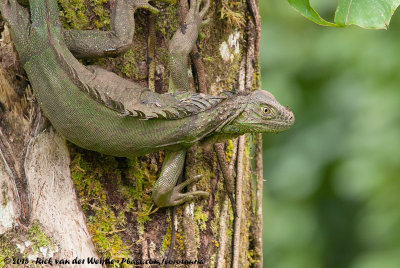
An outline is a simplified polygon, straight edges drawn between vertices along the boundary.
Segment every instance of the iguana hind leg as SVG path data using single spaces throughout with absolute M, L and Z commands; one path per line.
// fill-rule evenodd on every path
M 186 154 L 186 150 L 183 149 L 176 152 L 167 151 L 163 164 L 161 173 L 153 189 L 153 199 L 157 206 L 162 207 L 176 206 L 188 201 L 195 199 L 197 197 L 208 197 L 209 193 L 202 191 L 197 191 L 182 193 L 185 187 L 189 185 L 198 181 L 202 176 L 202 175 L 197 176 L 178 185 L 176 185 L 178 179 L 183 169 Z
M 134 14 L 135 10 L 139 8 L 143 8 L 147 9 L 153 13 L 158 13 L 157 9 L 148 4 L 148 0 L 117 0 L 114 7 L 111 18 L 111 31 L 89 30 L 64 30 L 63 34 L 66 43 L 70 51 L 78 58 L 89 58 L 109 56 L 117 55 L 128 50 L 132 42 L 135 27 Z

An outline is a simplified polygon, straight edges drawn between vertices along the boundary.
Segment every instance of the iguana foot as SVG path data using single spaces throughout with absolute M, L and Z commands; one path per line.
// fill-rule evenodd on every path
M 192 0 L 190 4 L 190 8 L 184 23 L 191 24 L 192 24 L 200 26 L 204 25 L 208 20 L 203 21 L 205 15 L 209 8 L 210 4 L 210 0 Z M 201 3 L 205 3 L 204 4 L 201 8 Z
M 165 193 L 155 192 L 153 190 L 153 198 L 155 202 L 158 207 L 165 207 L 176 206 L 192 200 L 198 197 L 208 198 L 209 193 L 204 191 L 197 191 L 182 193 L 181 192 L 185 187 L 198 181 L 204 176 L 198 175 L 193 178 L 188 180 L 187 180 L 180 184 L 176 186 L 171 190 Z
M 197 11 L 199 14 L 201 18 L 205 18 L 204 17 L 209 8 L 210 4 L 210 0 L 195 0 L 194 2 L 193 0 L 193 5 L 196 5 L 197 7 Z M 200 9 L 201 3 L 202 2 L 204 2 L 204 6 Z

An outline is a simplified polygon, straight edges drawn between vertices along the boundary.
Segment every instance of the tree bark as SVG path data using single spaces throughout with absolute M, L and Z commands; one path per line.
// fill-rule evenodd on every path
M 112 157 L 81 149 L 65 141 L 51 126 L 40 112 L 13 47 L 6 26 L 2 23 L 0 82 L 0 231 L 3 235 L 0 242 L 0 258 L 0 267 L 3 258 L 17 257 L 36 261 L 38 256 L 42 261 L 53 257 L 53 266 L 56 259 L 70 262 L 66 267 L 82 266 L 71 262 L 82 259 L 87 263 L 89 258 L 113 260 L 120 263 L 124 258 L 133 261 L 162 261 L 166 259 L 171 241 L 172 227 L 176 231 L 174 249 L 171 261 L 197 261 L 200 267 L 246 267 L 259 265 L 260 255 L 259 249 L 260 227 L 256 225 L 256 194 L 249 155 L 254 145 L 250 134 L 224 143 L 226 161 L 237 185 L 242 187 L 235 189 L 235 207 L 240 208 L 235 218 L 224 184 L 223 174 L 212 146 L 200 143 L 193 147 L 187 154 L 185 173 L 186 179 L 201 173 L 204 177 L 193 188 L 210 192 L 208 199 L 185 204 L 176 208 L 175 227 L 171 226 L 171 208 L 156 209 L 151 198 L 151 189 L 160 172 L 164 152 L 130 159 Z M 235 1 L 220 0 L 212 2 L 207 16 L 211 21 L 201 29 L 201 37 L 191 55 L 192 90 L 207 90 L 209 94 L 217 94 L 224 90 L 253 90 L 259 87 L 259 69 L 258 65 L 259 19 L 255 14 L 256 2 L 241 0 Z M 84 64 L 98 64 L 144 86 L 150 85 L 156 92 L 163 93 L 168 90 L 168 41 L 179 26 L 178 13 L 178 4 L 155 2 L 154 6 L 161 11 L 153 22 L 150 14 L 141 9 L 135 13 L 136 28 L 135 39 L 130 50 L 119 57 L 84 61 Z M 107 29 L 109 21 L 109 11 L 114 2 L 90 1 L 59 1 L 61 20 L 65 28 L 88 29 L 96 28 Z M 147 45 L 155 41 L 156 46 L 152 46 L 153 65 L 149 68 Z M 153 37 L 155 31 L 155 40 L 147 39 L 150 32 Z M 186 267 L 182 263 L 172 267 Z M 117 267 L 116 263 L 106 266 Z

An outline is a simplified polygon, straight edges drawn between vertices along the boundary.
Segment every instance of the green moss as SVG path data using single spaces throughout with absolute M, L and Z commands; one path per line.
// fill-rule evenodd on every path
M 114 60 L 116 65 L 116 68 L 126 76 L 132 78 L 136 80 L 143 79 L 147 78 L 146 77 L 140 75 L 138 67 L 140 62 L 144 62 L 146 59 L 146 51 L 142 49 L 140 50 L 135 50 L 135 51 L 131 48 L 125 53 L 120 57 Z
M 201 231 L 207 230 L 206 229 L 207 227 L 206 223 L 207 225 L 208 218 L 207 214 L 203 212 L 203 207 L 201 206 L 195 206 L 194 213 L 194 219 L 196 222 L 200 230 Z
M 225 152 L 226 152 L 226 157 L 228 162 L 230 162 L 231 156 L 232 158 L 233 146 L 233 141 L 229 139 L 228 141 L 227 139 L 227 144 Z
M 184 245 L 185 243 L 184 238 L 182 234 L 178 232 L 176 232 L 175 237 L 175 241 L 174 250 L 177 250 L 184 251 L 185 247 Z
M 88 218 L 88 224 L 89 232 L 93 235 L 92 239 L 102 256 L 107 257 L 114 258 L 129 257 L 129 252 L 128 247 L 123 243 L 122 239 L 118 233 L 125 229 L 115 229 L 119 226 L 120 227 L 125 223 L 125 218 L 121 212 L 120 217 L 116 217 L 113 212 L 109 209 L 103 207 L 98 210 L 95 216 Z
M 172 228 L 171 230 L 172 225 L 170 216 L 169 218 L 168 216 L 165 224 L 168 226 L 167 229 L 166 234 L 165 234 L 161 243 L 160 253 L 160 257 L 164 255 L 166 251 L 169 251 L 171 244 L 171 240 Z M 183 251 L 185 248 L 184 243 L 185 243 L 183 235 L 179 232 L 176 232 L 175 235 L 174 246 L 174 250 L 175 254 L 179 254 L 179 251 Z M 177 212 L 177 216 L 178 220 L 182 215 L 183 211 L 181 208 L 178 208 L 176 214 Z
M 259 70 L 260 67 L 258 61 L 256 64 L 257 69 L 254 72 L 254 76 L 253 81 L 254 81 L 253 85 L 253 89 L 251 90 L 255 90 L 260 88 L 261 84 L 261 74 Z
M 155 28 L 156 26 L 156 31 L 160 32 L 166 39 L 170 40 L 177 29 L 178 28 L 178 24 L 177 7 L 176 2 L 175 0 L 175 4 L 168 4 L 166 5 L 160 2 L 157 2 L 154 4 L 156 8 L 164 10 L 157 16 Z
M 190 176 L 194 176 L 199 174 L 203 175 L 202 179 L 197 183 L 195 184 L 202 190 L 209 190 L 210 184 L 209 182 L 212 177 L 215 177 L 216 160 L 215 155 L 214 153 L 207 150 L 208 149 L 202 146 L 198 146 L 197 148 L 196 146 L 196 157 L 195 164 L 191 167 L 192 171 L 190 175 Z M 209 155 L 211 154 L 213 158 L 212 160 L 212 164 L 209 163 L 209 159 L 206 158 L 205 155 Z
M 156 177 L 157 166 L 153 164 L 148 165 L 146 161 L 142 158 L 136 158 L 128 160 L 128 167 L 129 165 L 128 173 L 128 177 L 132 179 L 133 187 L 123 189 L 123 193 L 125 197 L 129 198 L 133 198 L 139 201 L 151 201 L 151 196 L 148 191 L 156 181 L 157 175 Z
M 96 16 L 96 17 L 93 21 L 94 24 L 97 29 L 104 28 L 108 27 L 110 24 L 110 15 L 106 9 L 105 10 L 104 6 L 107 2 L 107 0 L 90 0 L 92 11 Z
M 18 251 L 17 250 L 16 246 L 9 241 L 11 241 L 9 237 L 6 235 L 4 235 L 0 237 L 0 267 L 5 267 L 4 259 L 6 258 L 11 259 L 16 256 Z
M 245 26 L 245 22 L 246 22 L 244 14 L 242 10 L 243 8 L 243 2 L 241 1 L 233 1 L 223 0 L 221 9 L 219 10 L 220 18 L 223 20 L 227 21 L 228 25 L 232 26 L 236 28 L 241 28 Z
M 160 256 L 163 256 L 166 250 L 168 250 L 171 244 L 171 225 L 170 221 L 167 220 L 166 225 L 167 223 L 167 227 L 168 226 L 166 234 L 163 237 L 163 239 L 161 245 L 160 252 Z
M 124 242 L 123 235 L 126 231 L 127 221 L 126 217 L 127 213 L 134 213 L 137 224 L 138 233 L 144 233 L 145 224 L 150 220 L 150 214 L 155 213 L 153 202 L 151 196 L 151 190 L 156 178 L 157 164 L 152 164 L 151 158 L 145 157 L 130 159 L 118 159 L 114 157 L 95 154 L 95 161 L 90 161 L 91 157 L 78 152 L 82 149 L 75 149 L 78 151 L 73 154 L 73 159 L 71 165 L 72 177 L 80 197 L 81 206 L 87 215 L 88 228 L 96 248 L 103 257 L 108 257 L 116 259 L 125 258 L 131 256 L 129 249 L 131 245 L 131 240 L 128 245 Z M 149 159 L 151 163 L 147 163 Z
M 57 0 L 60 8 L 60 19 L 62 24 L 64 28 L 69 29 L 87 29 L 89 26 L 89 21 L 85 14 L 88 11 L 87 6 L 84 0 Z
M 249 263 L 250 264 L 254 264 L 258 262 L 259 261 L 255 258 L 257 255 L 255 251 L 255 249 L 248 249 L 246 256 Z
M 131 178 L 132 185 L 129 187 L 122 187 L 121 191 L 127 199 L 132 199 L 132 196 L 136 200 L 140 202 L 139 211 L 136 212 L 136 220 L 139 225 L 143 225 L 151 219 L 148 217 L 158 209 L 153 209 L 154 205 L 151 194 L 151 191 L 156 181 L 157 177 L 156 173 L 158 168 L 156 164 L 151 163 L 149 164 L 144 161 L 141 161 L 137 158 L 133 158 L 135 159 L 128 160 L 128 177 Z
M 40 224 L 36 219 L 31 225 L 28 231 L 27 237 L 32 244 L 32 249 L 36 252 L 38 252 L 40 247 L 44 247 L 53 246 L 53 243 L 51 239 L 45 234 Z
M 123 212 L 118 215 L 115 214 L 112 207 L 107 204 L 107 194 L 99 180 L 103 172 L 111 171 L 115 172 L 117 177 L 120 176 L 120 171 L 115 169 L 119 166 L 114 157 L 106 156 L 98 159 L 100 165 L 95 166 L 83 159 L 82 153 L 76 153 L 71 164 L 71 170 L 73 179 L 79 194 L 82 208 L 86 211 L 90 211 L 91 215 L 87 218 L 88 228 L 92 236 L 93 241 L 100 254 L 105 257 L 116 258 L 129 257 L 129 251 L 127 246 L 123 243 L 122 239 L 118 233 L 124 230 L 125 222 L 125 215 Z M 130 210 L 129 207 L 125 209 Z
M 83 0 L 58 0 L 58 4 L 60 9 L 60 19 L 62 24 L 64 28 L 69 29 L 75 29 L 82 30 L 95 28 L 99 29 L 109 27 L 110 21 L 110 16 L 108 11 L 104 7 L 107 1 L 105 0 L 90 0 L 90 5 L 87 5 L 87 1 Z M 91 21 L 87 18 L 93 18 Z
M 140 224 L 144 225 L 146 222 L 151 220 L 149 216 L 151 214 L 155 212 L 156 211 L 152 211 L 154 204 L 144 203 L 142 206 L 141 212 L 140 210 L 137 215 L 137 220 L 138 224 Z

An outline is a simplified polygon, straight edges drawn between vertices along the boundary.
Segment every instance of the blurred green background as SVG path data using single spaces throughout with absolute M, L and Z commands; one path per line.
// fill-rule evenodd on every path
M 328 28 L 317 25 L 307 20 L 290 7 L 286 0 L 260 0 L 262 20 L 261 59 L 262 71 L 262 87 L 272 92 L 281 103 L 289 105 L 294 111 L 296 118 L 295 126 L 289 131 L 277 135 L 269 134 L 264 136 L 264 202 L 264 228 L 263 233 L 264 267 L 283 268 L 343 267 L 360 268 L 400 268 L 400 14 L 394 14 L 389 30 L 365 30 L 354 26 L 347 28 Z M 337 1 L 311 1 L 323 17 L 332 20 Z

